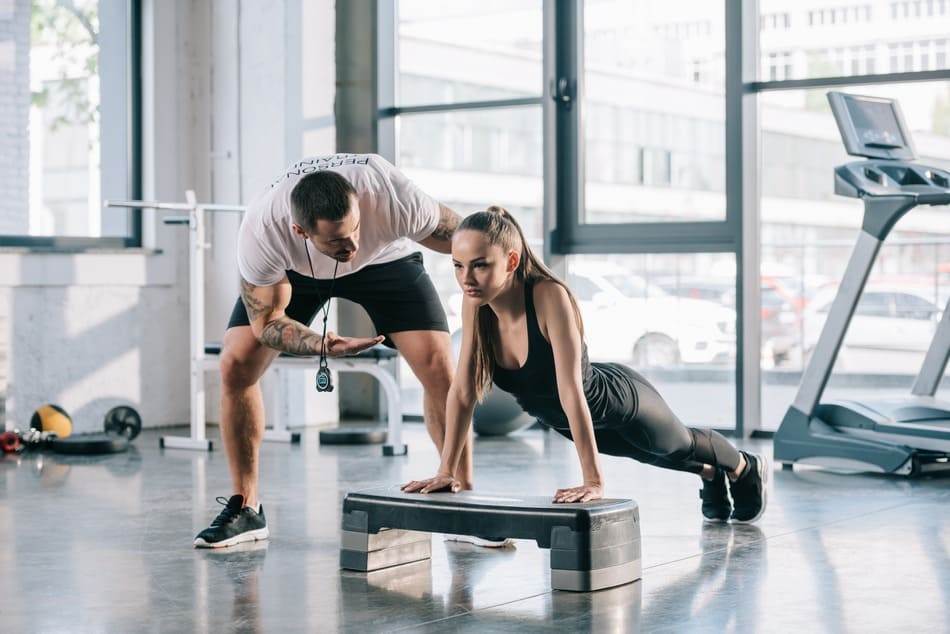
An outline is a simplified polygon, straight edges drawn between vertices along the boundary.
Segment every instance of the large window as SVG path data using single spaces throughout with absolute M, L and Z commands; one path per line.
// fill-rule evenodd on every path
M 135 79 L 137 3 L 131 0 L 78 0 L 67 2 L 36 0 L 0 3 L 0 54 L 8 61 L 0 67 L 0 98 L 5 114 L 2 120 L 4 148 L 0 171 L 3 195 L 0 199 L 0 243 L 31 246 L 88 245 L 135 245 L 139 233 L 133 216 L 127 211 L 102 208 L 103 199 L 137 196 L 136 84 Z
M 587 0 L 584 4 L 583 77 L 585 201 L 582 222 L 593 223 L 716 221 L 725 218 L 724 14 L 721 3 L 695 0 L 668 3 L 621 0 Z
M 395 163 L 426 192 L 463 215 L 494 205 L 503 206 L 517 217 L 532 245 L 539 253 L 544 249 L 543 212 L 542 53 L 542 0 L 509 0 L 434 2 L 427 0 L 401 0 L 394 5 L 395 61 L 382 54 L 380 73 L 391 73 L 396 82 L 379 96 L 386 115 L 382 145 L 392 147 Z M 443 302 L 452 332 L 460 328 L 461 295 L 449 257 L 426 252 L 426 266 Z M 422 414 L 421 390 L 407 367 L 402 370 L 404 414 Z
M 567 225 L 587 225 L 621 240 L 632 232 L 651 249 L 641 230 L 647 224 L 667 241 L 687 224 L 697 244 L 685 255 L 573 255 L 566 262 L 566 275 L 584 310 L 591 359 L 632 364 L 660 385 L 687 421 L 726 429 L 735 426 L 736 314 L 736 255 L 707 250 L 712 241 L 720 251 L 728 248 L 725 194 L 725 22 L 722 7 L 697 0 L 685 12 L 650 3 L 597 0 L 576 3 L 508 2 L 436 2 L 425 0 L 402 0 L 394 5 L 394 64 L 380 56 L 381 74 L 393 73 L 393 86 L 381 81 L 381 146 L 390 147 L 397 164 L 425 190 L 463 214 L 497 203 L 516 213 L 535 249 L 541 252 L 547 240 L 544 208 L 553 203 L 543 179 L 552 156 L 560 167 L 575 160 L 577 172 L 568 176 L 585 191 L 582 199 L 558 198 L 556 214 L 573 214 Z M 581 149 L 572 157 L 550 137 L 552 118 L 544 121 L 544 95 L 560 100 L 559 113 L 572 110 L 572 100 L 579 98 Z M 427 266 L 442 296 L 452 330 L 458 328 L 460 296 L 448 258 L 427 255 Z M 545 20 L 581 24 L 582 57 L 574 68 L 559 39 L 553 47 L 543 42 Z M 418 384 L 406 370 L 403 383 L 406 414 L 422 413 Z M 707 408 L 691 409 L 697 389 L 722 404 L 711 417 Z M 565 85 L 546 86 L 543 70 L 556 68 Z M 567 227 L 560 240 L 594 242 Z M 579 96 L 567 86 L 584 84 Z

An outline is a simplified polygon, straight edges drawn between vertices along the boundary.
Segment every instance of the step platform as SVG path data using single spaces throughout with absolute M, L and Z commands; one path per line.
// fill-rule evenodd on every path
M 641 579 L 641 545 L 638 507 L 635 501 L 622 499 L 604 499 L 586 503 L 554 504 L 549 497 L 528 497 L 511 494 L 489 494 L 471 491 L 423 494 L 402 492 L 395 486 L 348 493 L 343 501 L 340 568 L 366 572 L 431 558 L 431 533 L 459 534 L 534 540 L 542 548 L 550 549 L 552 589 L 587 592 L 625 584 Z

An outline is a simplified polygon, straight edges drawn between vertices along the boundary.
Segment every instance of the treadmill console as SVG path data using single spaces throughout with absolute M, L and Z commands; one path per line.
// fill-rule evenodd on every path
M 911 135 L 896 100 L 829 91 L 828 98 L 845 147 L 849 154 L 872 159 L 838 166 L 835 170 L 835 193 L 853 198 L 872 198 L 886 196 L 913 197 L 918 204 L 943 205 L 950 203 L 950 172 L 941 169 L 913 164 L 915 154 Z

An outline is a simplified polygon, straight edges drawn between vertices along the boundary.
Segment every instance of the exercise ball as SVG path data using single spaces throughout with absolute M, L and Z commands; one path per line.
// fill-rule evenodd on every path
M 536 420 L 523 410 L 512 395 L 494 386 L 485 396 L 481 403 L 476 403 L 473 415 L 473 425 L 475 433 L 484 436 L 499 436 L 508 434 L 533 424 Z M 460 351 L 461 330 L 457 330 L 451 337 L 455 358 L 458 359 Z
M 54 432 L 60 438 L 68 437 L 72 431 L 72 422 L 68 413 L 62 408 L 54 404 L 44 404 L 38 408 L 33 414 L 30 421 L 31 428 L 44 432 Z
M 505 435 L 531 425 L 535 421 L 534 417 L 524 412 L 513 396 L 495 386 L 485 397 L 482 402 L 476 404 L 473 415 L 473 426 L 476 433 L 483 436 L 496 436 Z

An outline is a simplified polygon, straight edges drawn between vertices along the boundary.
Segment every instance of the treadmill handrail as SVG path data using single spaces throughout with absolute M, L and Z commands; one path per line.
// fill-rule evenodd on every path
M 950 191 L 946 192 L 938 193 L 922 193 L 917 195 L 917 203 L 921 205 L 937 206 L 950 205 Z

